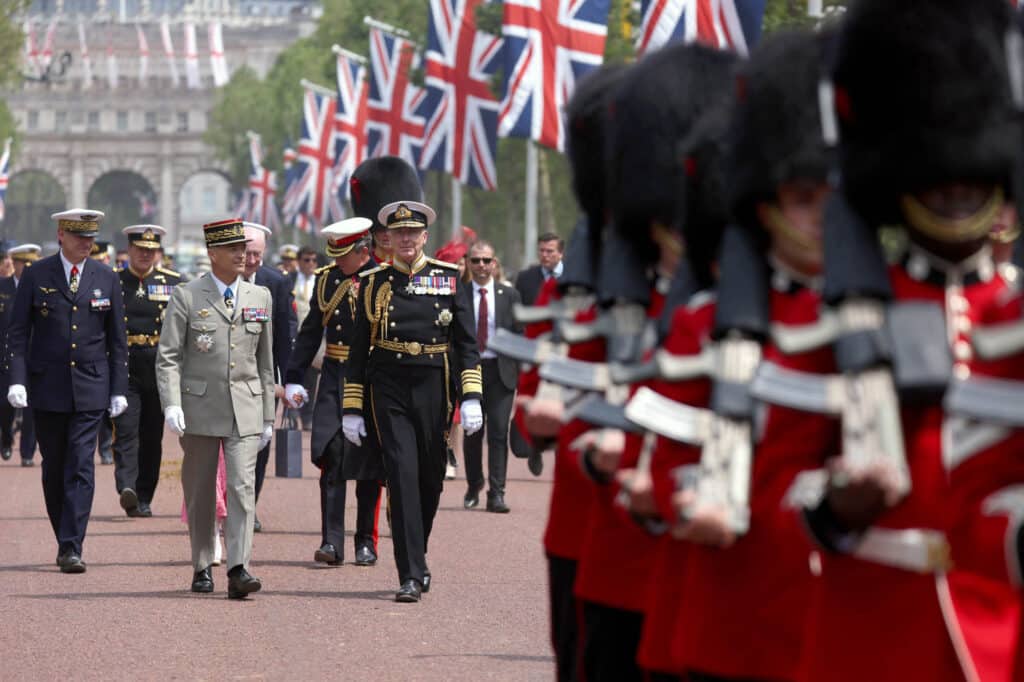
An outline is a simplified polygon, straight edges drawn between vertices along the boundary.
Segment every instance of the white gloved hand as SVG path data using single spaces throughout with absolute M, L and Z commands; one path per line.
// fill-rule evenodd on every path
M 360 415 L 342 415 L 342 428 L 345 438 L 358 447 L 361 445 L 361 438 L 367 435 L 364 418 Z
M 302 385 L 298 384 L 287 384 L 285 388 L 285 401 L 290 407 L 297 408 L 301 408 L 309 399 L 308 393 Z
M 183 436 L 186 428 L 182 408 L 178 406 L 169 406 L 164 410 L 165 422 L 174 433 L 179 436 Z
M 462 402 L 460 408 L 460 412 L 461 422 L 465 435 L 471 435 L 480 430 L 483 426 L 483 418 L 480 400 L 476 399 L 469 399 Z
M 266 422 L 258 444 L 258 450 L 261 450 L 270 443 L 273 435 L 273 422 Z
M 25 408 L 28 406 L 27 401 L 27 393 L 24 385 L 18 384 L 10 385 L 7 397 L 8 401 L 13 408 Z
M 128 404 L 125 396 L 115 395 L 110 398 L 110 406 L 109 410 L 111 418 L 115 418 L 123 414 L 126 409 Z

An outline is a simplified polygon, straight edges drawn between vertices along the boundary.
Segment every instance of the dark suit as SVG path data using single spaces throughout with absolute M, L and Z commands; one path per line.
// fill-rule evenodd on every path
M 100 420 L 108 411 L 111 396 L 128 394 L 127 342 L 121 286 L 117 275 L 109 268 L 88 258 L 83 264 L 77 294 L 70 291 L 59 254 L 43 259 L 25 270 L 17 292 L 8 336 L 10 383 L 25 385 L 35 420 L 42 459 L 42 479 L 47 510 L 61 553 L 81 553 L 93 499 L 95 444 Z
M 9 449 L 13 446 L 13 429 L 16 410 L 5 398 L 9 385 L 8 376 L 9 372 L 5 349 L 0 378 L 0 403 L 0 448 Z M 0 278 L 0 341 L 6 349 L 8 331 L 18 286 L 13 277 Z M 19 451 L 23 462 L 31 462 L 34 458 L 36 443 L 31 409 L 21 410 L 21 431 L 19 443 Z
M 481 358 L 483 385 L 482 407 L 484 418 L 484 428 L 471 435 L 464 437 L 463 445 L 467 482 L 470 488 L 478 490 L 483 488 L 482 449 L 485 430 L 487 435 L 488 453 L 488 489 L 490 495 L 503 495 L 506 481 L 509 424 L 519 372 L 518 363 L 504 355 L 491 358 Z M 493 286 L 493 301 L 488 296 L 488 305 L 494 317 L 495 329 L 502 328 L 518 333 L 522 331 L 513 314 L 513 306 L 520 301 L 518 290 L 494 281 Z M 464 300 L 464 305 L 473 311 L 474 319 L 478 322 L 479 306 L 474 302 L 476 285 L 473 281 L 463 287 L 460 293 Z
M 255 272 L 255 284 L 266 288 L 271 292 L 272 306 L 274 376 L 277 383 L 283 383 L 283 378 L 287 369 L 293 343 L 297 330 L 297 321 L 291 285 L 288 278 L 276 270 L 264 265 Z M 271 445 L 269 442 L 258 454 L 256 468 L 255 493 L 257 502 L 262 489 Z
M 320 371 L 309 364 L 301 381 L 288 383 L 299 383 L 305 387 L 311 399 L 297 411 L 301 418 L 302 425 L 305 430 L 309 430 L 314 418 L 314 408 Z M 312 307 L 310 296 L 301 301 L 302 292 L 297 290 L 299 269 L 285 275 L 296 302 L 297 313 L 301 313 L 304 310 L 309 311 Z M 300 332 L 303 320 L 299 320 L 299 324 Z M 314 288 L 316 285 L 314 273 Z M 315 292 L 310 292 L 311 296 Z M 314 351 L 314 356 L 318 347 Z
M 522 303 L 526 305 L 533 305 L 542 287 L 545 280 L 541 266 L 538 264 L 529 267 L 519 272 L 515 281 L 515 288 L 519 295 Z

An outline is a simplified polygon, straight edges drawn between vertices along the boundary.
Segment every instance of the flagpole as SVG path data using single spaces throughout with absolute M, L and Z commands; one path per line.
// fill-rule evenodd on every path
M 391 25 L 368 16 L 364 16 L 363 24 L 373 28 L 375 28 L 402 38 L 411 39 L 411 36 L 408 31 Z
M 350 60 L 359 64 L 366 64 L 367 60 L 366 58 L 351 51 L 347 50 L 336 44 L 332 45 L 332 51 L 336 54 L 344 56 Z
M 524 269 L 529 266 L 532 245 L 536 244 L 538 225 L 537 205 L 538 187 L 538 151 L 536 143 L 531 139 L 526 139 L 527 152 L 526 163 L 526 197 L 524 231 L 524 242 L 522 254 L 522 265 Z
M 458 178 L 452 175 L 452 213 L 451 236 L 454 238 L 459 235 L 462 224 L 462 187 Z

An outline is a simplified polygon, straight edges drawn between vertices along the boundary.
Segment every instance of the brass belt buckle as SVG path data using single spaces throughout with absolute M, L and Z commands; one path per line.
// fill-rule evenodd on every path
M 422 345 L 418 342 L 413 341 L 407 343 L 407 351 L 410 355 L 415 356 L 419 355 L 422 351 Z

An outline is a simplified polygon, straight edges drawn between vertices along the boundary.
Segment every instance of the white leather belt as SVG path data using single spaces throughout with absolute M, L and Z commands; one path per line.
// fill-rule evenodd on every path
M 940 531 L 921 529 L 897 529 L 871 528 L 865 534 L 853 554 L 860 559 L 904 570 L 927 574 L 947 571 L 952 565 L 950 547 L 945 535 Z

